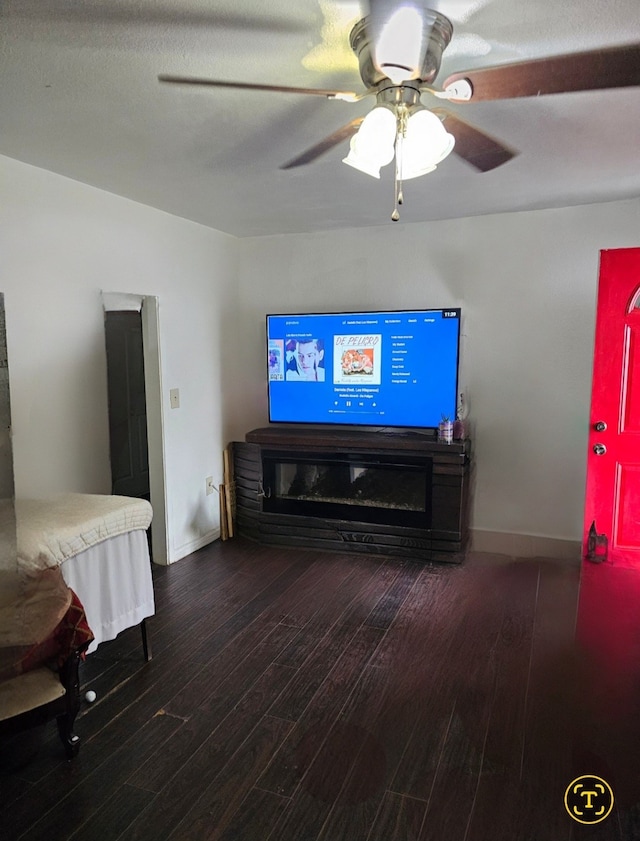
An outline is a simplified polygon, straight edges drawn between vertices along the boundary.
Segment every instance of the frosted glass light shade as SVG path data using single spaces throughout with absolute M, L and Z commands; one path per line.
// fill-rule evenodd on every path
M 354 142 L 355 138 L 352 138 L 350 146 L 350 152 L 343 160 L 344 163 L 375 178 L 380 178 L 380 172 L 381 164 L 362 155 L 357 153 L 354 149 Z
M 424 109 L 416 112 L 409 118 L 405 137 L 402 141 L 400 157 L 398 161 L 398 175 L 401 180 L 408 180 L 425 174 L 434 170 L 439 163 L 450 154 L 453 149 L 455 141 L 454 137 L 446 131 L 440 119 L 430 111 Z
M 396 117 L 389 109 L 383 106 L 377 106 L 366 116 L 359 130 L 351 139 L 349 153 L 343 162 L 376 178 L 380 178 L 380 168 L 393 160 L 394 154 L 394 143 L 396 132 Z

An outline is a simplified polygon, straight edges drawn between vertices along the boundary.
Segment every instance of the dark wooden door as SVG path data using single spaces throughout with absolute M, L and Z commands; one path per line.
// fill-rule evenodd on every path
M 105 314 L 106 349 L 107 361 L 111 470 L 113 494 L 150 499 L 143 347 L 141 314 L 134 311 L 110 311 Z
M 640 567 L 640 248 L 603 251 L 601 255 L 595 338 L 583 543 L 583 556 L 595 560 Z

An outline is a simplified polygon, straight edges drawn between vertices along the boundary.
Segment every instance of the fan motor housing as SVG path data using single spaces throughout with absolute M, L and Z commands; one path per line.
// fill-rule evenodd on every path
M 432 83 L 439 71 L 443 52 L 450 42 L 453 32 L 453 26 L 449 19 L 435 11 L 425 10 L 423 21 L 423 40 L 425 47 L 419 70 L 407 78 L 422 83 Z M 371 17 L 365 17 L 355 24 L 350 34 L 350 45 L 359 62 L 359 71 L 363 82 L 367 88 L 374 88 L 387 78 L 383 71 L 376 67 L 372 47 L 370 27 Z

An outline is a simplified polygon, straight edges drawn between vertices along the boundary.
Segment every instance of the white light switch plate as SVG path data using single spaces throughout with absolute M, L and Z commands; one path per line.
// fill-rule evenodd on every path
M 179 391 L 178 387 L 170 390 L 170 404 L 172 409 L 179 408 L 180 404 Z

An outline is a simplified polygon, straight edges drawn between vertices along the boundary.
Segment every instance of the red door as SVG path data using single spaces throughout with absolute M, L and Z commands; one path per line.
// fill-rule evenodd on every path
M 624 566 L 640 566 L 640 248 L 603 251 L 601 255 L 594 354 L 583 544 L 583 557 Z

